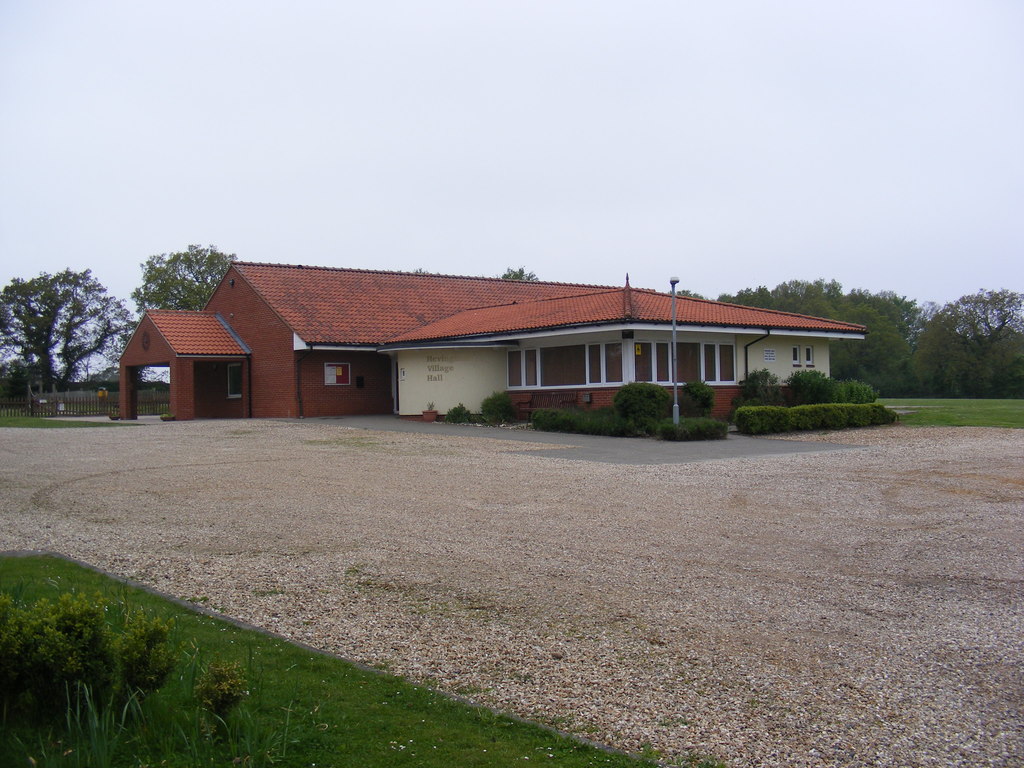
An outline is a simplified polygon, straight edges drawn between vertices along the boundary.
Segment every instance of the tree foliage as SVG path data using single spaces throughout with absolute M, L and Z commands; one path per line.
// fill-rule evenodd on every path
M 94 356 L 102 356 L 117 350 L 131 326 L 131 314 L 120 300 L 108 295 L 105 287 L 92 277 L 90 269 L 80 272 L 65 270 L 55 275 L 43 273 L 30 280 L 14 279 L 0 291 L 0 345 L 7 354 L 12 354 L 22 362 L 31 378 L 40 381 L 44 389 L 64 389 L 81 374 L 88 360 Z
M 509 267 L 500 277 L 501 279 L 534 282 L 538 282 L 539 278 L 534 272 L 526 270 L 525 266 L 521 266 L 517 268 Z
M 813 281 L 789 281 L 771 289 L 762 286 L 719 297 L 721 301 L 829 318 L 862 324 L 869 329 L 865 340 L 834 341 L 831 345 L 831 373 L 834 378 L 865 381 L 885 396 L 930 395 L 988 397 L 1024 397 L 1024 325 L 1021 294 L 1006 290 L 978 292 L 941 307 L 926 305 L 888 291 L 873 293 L 858 289 L 845 292 L 837 281 Z
M 232 254 L 224 254 L 212 245 L 204 248 L 198 245 L 189 245 L 186 251 L 151 256 L 140 265 L 143 272 L 141 285 L 132 292 L 131 297 L 137 305 L 140 312 L 152 308 L 157 309 L 200 310 L 204 308 L 212 293 L 236 257 Z
M 915 363 L 916 370 L 927 392 L 958 396 L 981 397 L 1024 397 L 1024 295 L 1007 290 L 983 291 L 963 297 L 935 311 L 928 320 L 920 336 Z

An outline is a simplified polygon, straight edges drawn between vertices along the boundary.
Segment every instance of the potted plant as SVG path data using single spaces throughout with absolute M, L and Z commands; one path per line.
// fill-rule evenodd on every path
M 426 408 L 422 413 L 422 421 L 430 423 L 436 421 L 438 414 L 437 410 L 435 410 L 435 405 L 432 401 L 427 404 Z

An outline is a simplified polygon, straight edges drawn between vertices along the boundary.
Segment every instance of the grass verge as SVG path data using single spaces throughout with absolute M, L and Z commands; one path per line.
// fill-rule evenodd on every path
M 61 419 L 42 417 L 16 416 L 0 416 L 0 428 L 40 428 L 44 429 L 51 428 L 61 429 L 72 428 L 115 427 L 138 426 L 137 424 L 129 422 L 111 421 L 75 421 L 68 419 Z
M 888 398 L 878 400 L 886 406 L 900 411 L 900 422 L 913 426 L 967 426 L 1024 428 L 1024 400 L 1020 399 L 897 399 Z
M 80 766 L 83 755 L 110 751 L 114 756 L 103 765 L 130 766 L 266 765 L 480 767 L 542 762 L 547 765 L 634 768 L 653 765 L 648 760 L 605 751 L 537 726 L 464 704 L 398 678 L 357 667 L 343 661 L 191 610 L 53 556 L 0 557 L 0 590 L 25 603 L 71 591 L 99 595 L 106 603 L 141 610 L 174 622 L 172 640 L 181 658 L 168 683 L 144 701 L 145 712 L 129 718 L 116 711 L 105 726 L 72 727 L 83 720 L 81 714 L 67 718 L 68 727 L 37 730 L 5 722 L 0 730 L 0 766 Z M 189 717 L 198 657 L 241 665 L 248 683 L 248 694 L 224 727 L 210 730 L 199 717 Z M 713 768 L 719 763 L 689 757 L 676 764 Z M 77 731 L 101 732 L 90 746 Z M 89 711 L 87 721 L 99 720 Z

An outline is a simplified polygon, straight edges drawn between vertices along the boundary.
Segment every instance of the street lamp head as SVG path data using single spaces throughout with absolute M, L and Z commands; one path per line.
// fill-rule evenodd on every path
M 681 278 L 674 276 L 670 278 L 670 283 L 673 287 L 679 283 Z

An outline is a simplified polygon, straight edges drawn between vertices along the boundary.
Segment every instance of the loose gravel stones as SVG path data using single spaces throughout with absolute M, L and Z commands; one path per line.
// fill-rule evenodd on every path
M 695 750 L 740 766 L 1024 766 L 1024 548 L 1024 430 L 892 427 L 796 437 L 852 445 L 851 450 L 663 465 L 625 466 L 559 458 L 559 447 L 502 440 L 499 430 L 449 437 L 352 430 L 327 421 L 177 422 L 135 429 L 0 430 L 0 549 L 58 551 L 302 641 L 630 751 L 649 746 L 669 758 Z

